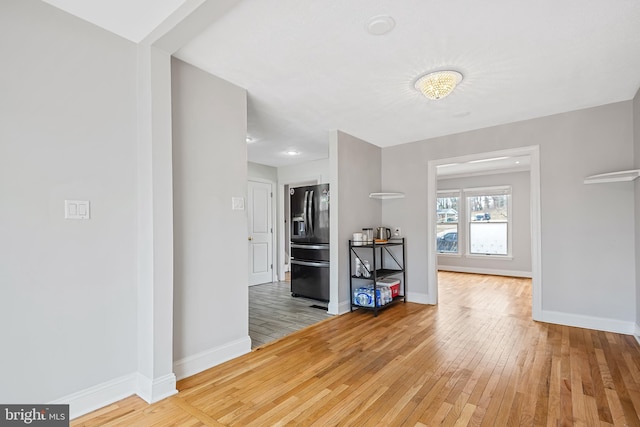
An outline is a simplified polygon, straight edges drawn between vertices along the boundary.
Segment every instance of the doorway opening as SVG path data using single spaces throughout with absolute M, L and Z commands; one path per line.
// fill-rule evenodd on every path
M 249 333 L 252 343 L 252 349 L 271 343 L 296 331 L 312 325 L 332 316 L 327 313 L 326 303 L 302 297 L 292 297 L 291 293 L 290 270 L 291 239 L 290 232 L 290 189 L 305 186 L 318 184 L 322 179 L 310 179 L 278 185 L 277 211 L 274 232 L 277 237 L 277 278 L 274 282 L 260 284 L 249 287 Z
M 471 196 L 478 195 L 472 190 L 485 189 L 486 183 L 475 185 L 474 179 L 479 182 L 483 174 L 488 176 L 488 172 L 497 175 L 497 171 L 491 172 L 491 162 L 497 167 L 499 161 L 513 162 L 526 160 L 528 167 L 518 169 L 528 171 L 529 213 L 530 225 L 524 227 L 530 234 L 530 274 L 519 274 L 524 277 L 531 276 L 531 315 L 534 320 L 540 320 L 542 309 L 542 303 L 540 237 L 540 183 L 539 146 L 533 146 L 430 161 L 428 165 L 428 228 L 427 237 L 432 244 L 428 245 L 428 304 L 438 304 L 439 257 L 451 257 L 448 270 L 463 273 L 498 274 L 506 276 L 518 276 L 518 272 L 507 267 L 497 267 L 501 262 L 513 260 L 510 252 L 490 253 L 474 253 L 475 249 L 472 245 L 482 233 L 476 233 L 475 237 L 469 233 L 479 230 L 493 228 L 504 234 L 505 242 L 512 238 L 513 231 L 497 221 L 491 221 L 490 214 L 483 212 L 481 219 L 469 205 Z M 459 208 L 463 211 L 460 215 L 452 210 L 446 217 L 451 223 L 446 236 L 441 236 L 441 251 L 438 250 L 438 217 L 443 223 L 443 218 L 438 211 L 438 192 L 441 188 L 438 179 L 448 175 L 451 180 L 458 179 Z M 481 268 L 482 262 L 492 257 L 493 264 L 488 268 Z M 459 242 L 451 229 L 454 224 L 461 233 Z M 453 236 L 457 247 L 454 254 Z M 442 190 L 452 190 L 443 186 Z M 457 168 L 456 174 L 450 173 Z M 444 241 L 445 237 L 449 237 L 448 242 Z

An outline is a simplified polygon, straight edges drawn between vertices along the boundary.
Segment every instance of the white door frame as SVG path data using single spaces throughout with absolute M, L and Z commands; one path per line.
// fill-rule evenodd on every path
M 486 158 L 501 157 L 530 156 L 530 168 L 531 238 L 532 274 L 532 320 L 542 320 L 542 291 L 541 230 L 540 175 L 540 151 L 539 146 L 527 146 L 518 148 L 495 151 L 450 158 L 433 160 L 428 162 L 427 171 L 427 219 L 428 223 L 427 232 L 427 269 L 428 273 L 427 294 L 427 304 L 437 304 L 438 300 L 437 260 L 436 239 L 437 220 L 436 216 L 437 188 L 437 166 L 445 164 L 466 162 Z
M 276 267 L 276 244 L 275 237 L 277 232 L 277 226 L 272 218 L 275 218 L 276 208 L 274 201 L 274 197 L 272 195 L 271 208 L 271 214 L 272 222 L 271 226 L 273 230 L 271 237 L 271 249 L 272 264 Z M 247 180 L 247 187 L 250 181 L 268 184 L 272 185 L 271 186 L 271 190 L 272 194 L 277 186 L 277 183 L 268 179 L 248 177 Z M 271 277 L 271 282 L 277 281 L 276 268 L 272 268 Z M 248 222 L 248 216 L 247 219 Z

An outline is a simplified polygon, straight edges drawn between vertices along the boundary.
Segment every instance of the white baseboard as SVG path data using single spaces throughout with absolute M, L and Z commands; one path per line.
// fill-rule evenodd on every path
M 632 322 L 628 322 L 615 319 L 604 318 L 551 311 L 543 310 L 541 320 L 544 322 L 595 330 L 618 333 L 628 335 L 634 335 L 634 332 L 637 332 L 637 326 Z
M 419 293 L 413 292 L 408 292 L 406 296 L 408 302 L 418 303 L 421 304 L 434 304 L 430 302 L 428 294 Z
M 148 403 L 154 403 L 177 393 L 176 384 L 176 376 L 172 373 L 166 375 L 153 380 L 139 373 L 136 376 L 136 394 Z
M 639 326 L 636 322 L 635 327 L 635 331 L 634 336 L 637 342 L 640 344 L 640 324 Z
M 210 349 L 182 359 L 178 361 L 174 362 L 173 366 L 175 374 L 178 380 L 188 377 L 239 356 L 251 352 L 251 340 L 249 336 L 243 338 L 215 348 Z
M 493 275 L 515 277 L 532 278 L 532 272 L 521 271 L 511 270 L 495 269 L 477 268 L 470 267 L 454 266 L 438 265 L 438 271 L 446 271 L 466 273 Z
M 70 418 L 73 419 L 93 411 L 109 405 L 120 400 L 135 394 L 137 385 L 137 373 L 133 373 L 88 388 L 71 394 L 51 402 L 51 404 L 70 404 Z

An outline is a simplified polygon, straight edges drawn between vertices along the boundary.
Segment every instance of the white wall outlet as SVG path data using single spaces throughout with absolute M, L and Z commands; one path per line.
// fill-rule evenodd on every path
M 70 200 L 65 200 L 65 219 L 90 219 L 90 201 Z
M 401 235 L 401 228 L 399 227 L 394 227 L 393 232 L 393 236 L 396 237 L 400 237 Z

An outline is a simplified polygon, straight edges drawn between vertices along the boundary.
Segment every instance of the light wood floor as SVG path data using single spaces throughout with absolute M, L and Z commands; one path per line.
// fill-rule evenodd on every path
M 179 382 L 179 394 L 150 406 L 134 396 L 75 420 L 72 425 L 164 426 L 173 425 L 195 426 L 350 425 L 408 426 L 441 425 L 505 426 L 509 425 L 570 426 L 640 425 L 640 349 L 634 337 L 534 322 L 530 318 L 530 280 L 522 279 L 440 273 L 440 305 L 399 304 L 381 312 L 375 319 L 370 312 L 358 311 L 328 319 L 231 361 Z

